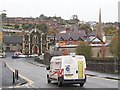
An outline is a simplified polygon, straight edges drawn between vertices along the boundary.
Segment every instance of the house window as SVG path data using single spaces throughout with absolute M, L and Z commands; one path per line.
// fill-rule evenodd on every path
M 69 44 L 72 45 L 72 41 L 71 40 Z
M 69 45 L 70 43 L 70 41 L 67 41 L 66 44 Z

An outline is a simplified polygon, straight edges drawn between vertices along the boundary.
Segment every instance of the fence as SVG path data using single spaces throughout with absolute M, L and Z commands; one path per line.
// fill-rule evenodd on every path
M 110 73 L 119 73 L 120 67 L 119 69 L 120 65 L 120 60 L 116 60 L 113 58 L 111 58 L 111 60 L 108 58 L 107 58 L 103 60 L 102 59 L 96 60 L 90 60 L 92 59 L 87 60 L 87 70 L 98 71 L 96 72 Z

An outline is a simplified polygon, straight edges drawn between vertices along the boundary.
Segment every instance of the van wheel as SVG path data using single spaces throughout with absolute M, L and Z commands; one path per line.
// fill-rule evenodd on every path
M 62 87 L 62 84 L 60 80 L 58 80 L 58 86 L 61 87 Z
M 47 82 L 50 83 L 51 83 L 51 81 L 48 75 L 47 76 Z
M 80 87 L 83 87 L 84 83 L 80 83 Z
M 58 80 L 58 86 L 61 87 L 62 87 L 62 77 L 59 77 Z
M 51 80 L 48 79 L 47 82 L 50 83 L 51 83 Z

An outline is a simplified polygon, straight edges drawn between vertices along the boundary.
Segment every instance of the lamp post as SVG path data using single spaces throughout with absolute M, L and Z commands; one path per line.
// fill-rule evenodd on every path
M 2 28 L 2 12 L 6 12 L 6 10 L 2 10 L 1 12 L 0 10 L 0 32 L 3 31 Z
M 1 12 L 0 10 L 1 15 L 0 13 L 0 53 L 4 53 L 3 42 L 3 30 L 2 17 L 2 12 L 6 12 L 6 10 L 2 10 Z

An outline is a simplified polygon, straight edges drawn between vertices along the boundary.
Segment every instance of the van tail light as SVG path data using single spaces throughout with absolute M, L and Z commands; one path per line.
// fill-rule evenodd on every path
M 86 68 L 84 68 L 84 77 L 86 74 Z
M 61 69 L 61 71 L 60 75 L 64 78 L 64 69 Z

